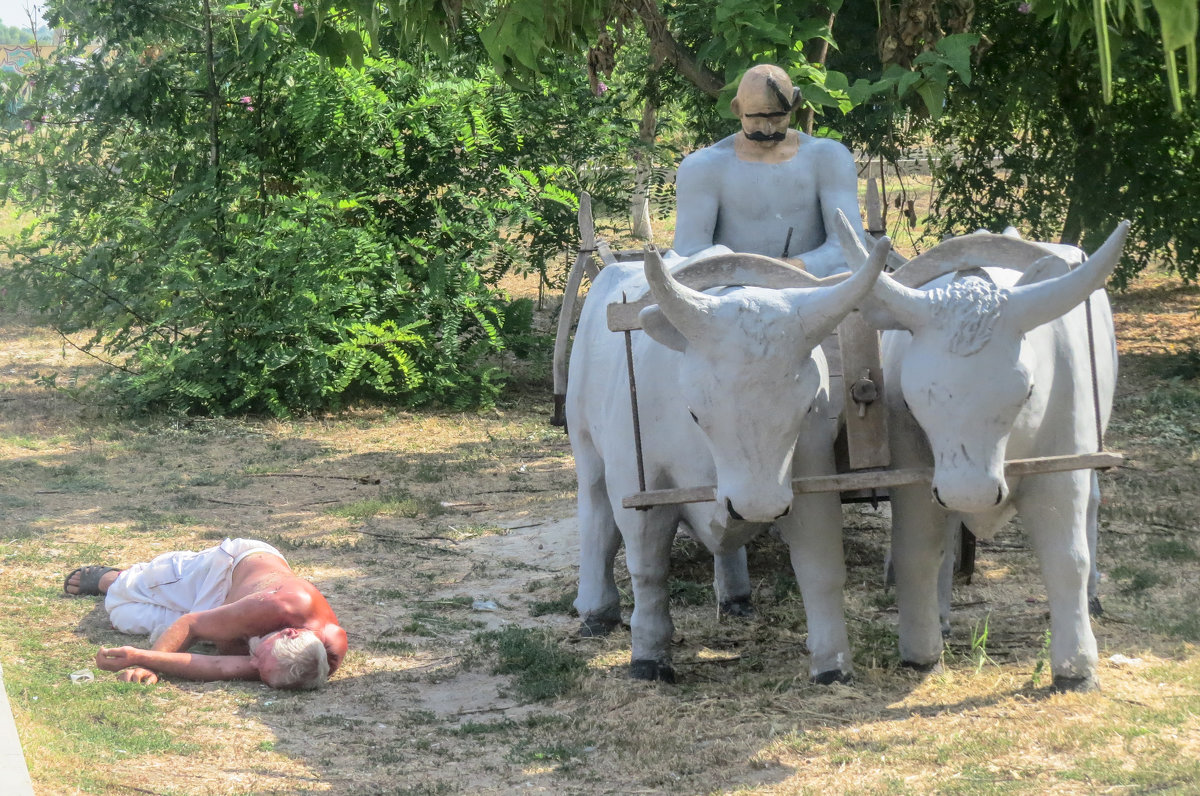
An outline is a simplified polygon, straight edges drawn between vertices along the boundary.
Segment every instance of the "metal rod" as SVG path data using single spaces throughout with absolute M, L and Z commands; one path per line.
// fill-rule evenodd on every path
M 1104 452 L 1103 426 L 1101 416 L 1101 404 L 1098 386 L 1097 365 L 1095 346 L 1091 299 L 1090 294 L 1085 303 L 1086 320 L 1091 372 L 1092 390 L 1094 415 L 1097 439 L 1097 452 Z
M 641 492 L 646 492 L 646 486 L 638 405 L 631 336 L 631 331 L 624 332 L 632 414 L 633 430 L 639 488 Z M 623 291 L 622 296 L 622 303 L 627 303 L 627 297 Z M 636 508 L 643 510 L 649 506 Z

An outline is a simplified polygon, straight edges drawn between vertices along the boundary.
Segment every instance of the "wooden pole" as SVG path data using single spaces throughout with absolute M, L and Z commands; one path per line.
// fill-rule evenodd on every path
M 933 468 L 895 469 L 798 478 L 792 480 L 793 491 L 797 493 L 841 492 L 908 485 L 932 481 Z M 1008 461 L 1004 464 L 1006 478 L 1082 469 L 1107 469 L 1118 465 L 1125 459 L 1120 453 L 1104 452 L 1088 454 L 1073 454 Z M 622 499 L 622 507 L 640 509 L 663 505 L 715 501 L 715 486 L 645 491 Z

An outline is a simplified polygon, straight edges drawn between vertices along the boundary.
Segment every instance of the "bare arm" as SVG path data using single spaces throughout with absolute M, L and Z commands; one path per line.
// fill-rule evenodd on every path
M 685 158 L 680 164 L 676 178 L 677 219 L 672 248 L 679 254 L 686 257 L 713 245 L 718 213 L 718 186 L 714 181 L 707 162 L 711 153 L 706 150 L 699 150 Z
M 819 277 L 847 270 L 836 236 L 832 232 L 838 223 L 837 212 L 841 210 L 864 241 L 857 192 L 857 173 L 852 154 L 842 145 L 832 140 L 818 139 L 814 144 L 821 148 L 814 156 L 818 178 L 818 194 L 823 228 L 827 231 L 824 243 L 812 250 L 797 255 L 803 260 L 808 270 Z
M 152 683 L 158 680 L 154 673 L 173 675 L 198 681 L 259 680 L 259 673 L 250 656 L 230 655 L 204 655 L 182 652 L 166 652 L 125 646 L 117 648 L 101 648 L 96 655 L 97 667 L 109 671 L 127 670 L 130 674 L 121 678 L 126 681 Z
M 213 609 L 186 614 L 167 628 L 152 646 L 152 650 L 166 652 L 186 652 L 196 641 L 226 642 L 245 639 L 266 634 L 287 627 L 302 627 L 307 619 L 306 609 L 311 601 L 307 594 L 289 589 L 271 593 L 255 593 L 236 601 Z
M 285 627 L 302 625 L 310 599 L 307 594 L 282 590 L 271 594 L 252 594 L 233 603 L 209 610 L 186 614 L 167 628 L 149 651 L 133 647 L 101 648 L 96 657 L 97 666 L 108 671 L 120 671 L 119 678 L 124 681 L 151 684 L 157 681 L 157 672 L 198 680 L 258 680 L 259 676 L 248 655 L 199 655 L 186 652 L 197 641 L 227 642 L 263 635 Z

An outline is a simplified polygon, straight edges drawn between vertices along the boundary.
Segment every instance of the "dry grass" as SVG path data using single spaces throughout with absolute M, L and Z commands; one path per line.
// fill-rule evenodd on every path
M 1046 601 L 1031 551 L 1013 528 L 980 550 L 978 576 L 955 591 L 956 614 L 945 674 L 923 678 L 896 668 L 894 608 L 881 583 L 886 516 L 867 507 L 847 508 L 848 604 L 859 677 L 850 687 L 808 685 L 803 614 L 779 543 L 765 537 L 751 550 L 757 620 L 718 623 L 710 600 L 711 560 L 693 545 L 680 541 L 675 564 L 677 687 L 628 680 L 629 633 L 598 640 L 576 638 L 565 607 L 574 589 L 574 477 L 566 437 L 548 426 L 548 391 L 481 414 L 405 413 L 372 407 L 301 421 L 115 420 L 30 383 L 33 374 L 57 367 L 85 379 L 94 367 L 20 316 L 0 324 L 0 504 L 0 608 L 7 620 L 0 653 L 21 737 L 39 793 L 813 793 L 1000 793 L 1189 792 L 1200 778 L 1200 670 L 1195 478 L 1200 393 L 1189 380 L 1163 380 L 1195 339 L 1197 292 L 1152 278 L 1119 301 L 1124 374 L 1111 444 L 1130 453 L 1131 466 L 1105 477 L 1102 593 L 1109 613 L 1095 624 L 1102 651 L 1100 695 L 1051 695 L 1043 672 Z M 352 652 L 328 689 L 314 694 L 282 694 L 258 685 L 167 682 L 150 689 L 118 685 L 104 672 L 86 686 L 69 683 L 68 673 L 87 666 L 95 646 L 119 641 L 95 602 L 60 598 L 61 579 L 78 563 L 127 563 L 171 548 L 205 546 L 226 535 L 265 538 L 283 547 L 296 569 L 325 590 L 351 636 Z M 497 654 L 476 636 L 481 631 L 515 625 L 549 631 L 555 648 L 587 661 L 577 688 L 549 701 L 525 703 L 510 676 L 493 674 Z M 972 651 L 972 633 L 987 620 L 986 660 Z

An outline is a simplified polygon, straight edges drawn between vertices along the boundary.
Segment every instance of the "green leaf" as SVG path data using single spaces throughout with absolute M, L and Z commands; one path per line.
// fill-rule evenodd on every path
M 936 120 L 944 113 L 945 97 L 945 86 L 933 81 L 925 81 L 916 86 L 916 91 L 922 99 L 932 118 Z

